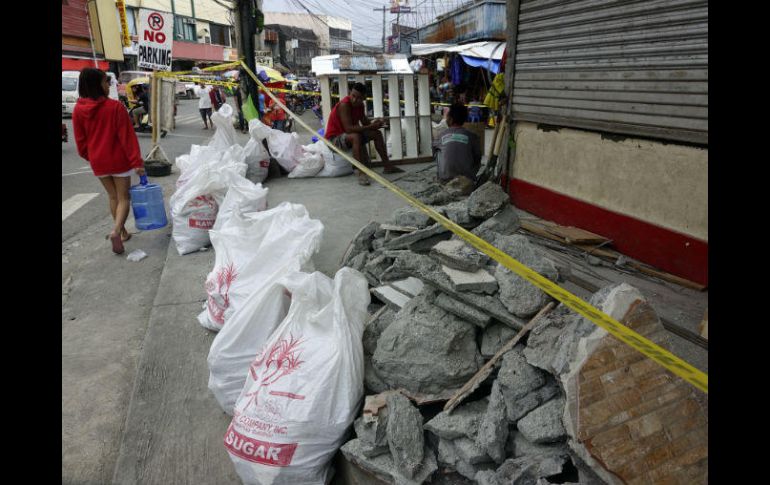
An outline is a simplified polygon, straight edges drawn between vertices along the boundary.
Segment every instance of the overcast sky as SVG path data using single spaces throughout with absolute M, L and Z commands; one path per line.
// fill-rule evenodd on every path
M 284 12 L 307 13 L 302 4 L 313 13 L 321 15 L 330 15 L 350 19 L 353 25 L 352 33 L 353 41 L 367 46 L 382 46 L 383 11 L 374 11 L 373 8 L 381 8 L 385 5 L 390 6 L 390 0 L 263 0 L 263 11 L 268 12 Z M 471 0 L 409 0 L 405 3 L 410 6 L 414 14 L 401 14 L 401 23 L 405 25 L 416 26 L 426 25 L 434 21 L 436 16 L 458 7 Z M 387 11 L 385 15 L 386 21 L 386 36 L 391 35 L 391 25 L 396 19 L 396 15 Z

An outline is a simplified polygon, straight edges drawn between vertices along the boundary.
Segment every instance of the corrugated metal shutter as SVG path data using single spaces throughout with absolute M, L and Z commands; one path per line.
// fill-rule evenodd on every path
M 708 6 L 705 0 L 521 0 L 516 47 L 513 99 L 514 119 L 534 122 L 683 141 L 701 144 L 708 144 Z

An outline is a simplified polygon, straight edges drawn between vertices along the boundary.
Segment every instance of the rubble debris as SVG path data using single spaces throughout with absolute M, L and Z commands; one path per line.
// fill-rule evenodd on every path
M 412 206 L 406 206 L 396 210 L 387 222 L 396 226 L 411 226 L 419 229 L 424 228 L 429 225 L 432 221 L 431 217 L 421 210 Z
M 381 378 L 372 364 L 370 355 L 364 354 L 364 386 L 372 392 L 379 393 L 387 392 L 390 388 L 386 382 Z
M 381 254 L 369 259 L 364 267 L 363 273 L 371 286 L 378 286 L 381 284 L 380 277 L 392 264 L 394 258 L 385 254 Z
M 372 221 L 361 228 L 353 238 L 347 251 L 343 259 L 342 266 L 346 266 L 351 259 L 360 253 L 366 251 L 370 251 L 372 248 L 371 244 L 375 233 L 380 228 L 380 223 Z
M 372 358 L 372 363 L 379 376 L 392 388 L 404 388 L 414 392 L 429 393 L 437 393 L 460 386 L 477 371 L 481 364 L 481 357 L 478 353 L 475 336 L 475 327 L 429 302 L 427 292 L 423 291 L 421 295 L 414 298 L 402 308 L 393 321 L 382 333 Z
M 474 190 L 475 186 L 474 182 L 467 177 L 463 176 L 458 176 L 447 182 L 444 186 L 445 190 L 452 196 L 466 196 L 470 194 Z
M 419 227 L 413 226 L 403 226 L 391 224 L 384 223 L 380 225 L 380 229 L 385 232 L 377 231 L 374 236 L 376 238 L 381 238 L 385 236 L 389 232 L 397 232 L 406 233 L 415 231 L 419 229 Z
M 488 399 L 484 398 L 479 400 L 465 403 L 454 410 L 451 414 L 446 411 L 442 411 L 424 425 L 424 429 L 445 440 L 452 440 L 463 437 L 474 438 L 481 420 L 482 420 L 488 406 Z
M 494 470 L 495 465 L 488 460 L 474 465 L 463 459 L 458 451 L 457 443 L 462 441 L 465 442 L 471 441 L 466 438 L 460 438 L 454 441 L 448 440 L 440 438 L 437 447 L 439 464 L 447 465 L 456 471 L 461 475 L 472 480 L 479 470 Z
M 464 228 L 471 229 L 482 223 L 482 220 L 473 217 L 469 214 L 468 209 L 467 200 L 461 200 L 442 206 L 433 207 L 435 211 L 443 213 L 448 219 L 449 219 Z
M 365 445 L 358 439 L 353 439 L 341 447 L 341 451 L 345 458 L 364 469 L 372 473 L 381 479 L 399 485 L 419 485 L 426 481 L 438 468 L 434 452 L 426 445 L 423 451 L 424 459 L 415 476 L 411 478 L 406 477 L 399 472 L 390 453 L 380 455 L 372 457 L 367 457 L 364 453 Z
M 371 421 L 365 421 L 363 417 L 357 418 L 354 422 L 354 427 L 357 438 L 360 439 L 364 447 L 362 447 L 362 453 L 369 458 L 389 452 L 387 437 L 387 412 L 383 412 Z
M 483 269 L 486 264 L 489 260 L 488 256 L 478 251 L 461 240 L 448 240 L 440 242 L 431 248 L 430 255 L 444 265 L 454 269 L 469 272 L 474 272 Z
M 387 443 L 395 464 L 401 474 L 410 478 L 414 477 L 422 463 L 424 455 L 424 445 L 423 418 L 417 408 L 412 405 L 408 398 L 400 394 L 392 394 L 387 397 L 388 416 L 387 421 Z
M 495 381 L 490 394 L 488 407 L 479 425 L 476 443 L 493 460 L 500 465 L 505 459 L 505 447 L 508 436 L 508 424 L 506 414 L 506 404 L 501 391 L 499 381 Z
M 391 282 L 390 285 L 399 291 L 413 297 L 418 295 L 424 287 L 423 283 L 420 279 L 412 277 L 408 277 L 408 278 Z
M 485 328 L 482 337 L 480 348 L 480 352 L 483 357 L 488 358 L 494 356 L 503 346 L 507 342 L 516 335 L 516 331 L 505 325 L 498 323 L 494 323 Z
M 452 232 L 447 231 L 418 241 L 409 245 L 408 248 L 411 251 L 418 253 L 428 253 L 435 245 L 439 243 L 447 240 L 451 238 Z
M 375 288 L 371 288 L 370 292 L 374 295 L 381 301 L 390 307 L 398 311 L 410 301 L 411 297 L 395 289 L 388 285 L 380 286 Z
M 555 454 L 537 455 L 527 455 L 506 460 L 496 471 L 496 477 L 499 483 L 522 485 L 527 484 L 536 484 L 538 480 L 556 476 L 562 473 L 567 463 L 571 463 L 569 454 L 563 453 L 553 453 Z
M 563 442 L 540 444 L 533 443 L 526 439 L 519 430 L 511 429 L 509 434 L 505 449 L 508 456 L 513 456 L 518 457 L 526 455 L 542 455 L 556 453 L 565 453 L 569 451 L 568 446 Z
M 371 318 L 365 323 L 363 334 L 363 340 L 364 352 L 367 354 L 372 355 L 376 348 L 377 342 L 382 332 L 393 320 L 396 313 L 392 308 L 386 306 L 381 309 Z
M 474 439 L 463 437 L 454 440 L 453 442 L 458 458 L 467 463 L 473 465 L 493 461 L 486 453 L 485 449 L 479 446 Z
M 562 398 L 557 398 L 549 401 L 526 415 L 517 422 L 517 428 L 526 439 L 536 444 L 549 443 L 565 439 L 567 435 L 566 431 L 562 422 L 562 416 L 564 412 L 565 400 Z
M 442 271 L 448 275 L 451 283 L 454 290 L 460 292 L 468 292 L 494 294 L 498 288 L 498 282 L 495 276 L 490 275 L 486 270 L 482 269 L 473 272 L 461 271 L 442 264 Z
M 473 478 L 478 485 L 503 485 L 497 478 L 496 472 L 493 470 L 480 470 Z
M 469 214 L 474 217 L 485 219 L 491 216 L 509 202 L 509 197 L 500 186 L 492 182 L 487 182 L 470 194 L 467 200 Z
M 470 322 L 484 329 L 491 321 L 491 317 L 485 313 L 450 296 L 443 292 L 438 294 L 433 302 L 435 305 L 447 311 L 460 318 Z
M 471 232 L 481 238 L 493 243 L 495 239 L 498 235 L 508 235 L 512 234 L 518 230 L 521 224 L 518 216 L 513 206 L 507 203 L 503 208 L 491 217 L 487 219 L 477 226 Z
M 506 400 L 506 409 L 508 420 L 514 423 L 531 411 L 545 403 L 559 394 L 560 388 L 557 382 L 548 374 L 546 377 L 546 384 L 532 391 L 515 401 Z
M 344 265 L 348 266 L 358 271 L 363 272 L 366 263 L 370 254 L 368 251 L 364 251 L 349 259 Z
M 422 229 L 399 236 L 385 243 L 383 247 L 387 249 L 405 249 L 416 242 L 450 231 L 440 224 L 437 223 Z

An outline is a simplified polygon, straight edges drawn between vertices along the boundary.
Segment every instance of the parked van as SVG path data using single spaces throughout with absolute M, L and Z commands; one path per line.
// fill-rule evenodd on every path
M 62 71 L 62 116 L 71 116 L 78 98 L 78 82 L 80 71 Z M 112 72 L 106 72 L 110 80 L 110 86 L 109 97 L 116 100 L 118 99 L 118 85 L 116 77 Z

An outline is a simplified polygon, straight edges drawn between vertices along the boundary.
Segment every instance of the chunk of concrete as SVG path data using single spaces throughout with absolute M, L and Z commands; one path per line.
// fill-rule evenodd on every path
M 426 430 L 445 440 L 452 440 L 463 437 L 472 438 L 474 439 L 478 431 L 478 427 L 486 411 L 489 401 L 485 398 L 480 400 L 464 403 L 456 408 L 450 413 L 443 411 L 438 414 L 423 426 Z
M 459 240 L 447 240 L 438 243 L 431 248 L 430 255 L 442 264 L 455 269 L 468 272 L 474 272 L 483 269 L 489 259 L 487 255 L 478 251 L 463 241 Z
M 442 292 L 436 296 L 433 303 L 437 306 L 464 320 L 468 321 L 484 329 L 491 321 L 491 317 L 483 312 Z
M 406 305 L 412 298 L 408 295 L 404 294 L 388 285 L 383 285 L 369 290 L 374 295 L 381 301 L 396 311 L 398 311 Z
M 430 224 L 432 220 L 428 215 L 421 210 L 410 205 L 400 208 L 393 212 L 388 222 L 398 226 L 410 226 L 418 228 L 423 228 Z
M 437 223 L 422 229 L 396 237 L 385 243 L 383 247 L 387 249 L 405 249 L 417 242 L 449 231 L 446 228 L 440 224 Z
M 472 180 L 465 176 L 460 175 L 460 176 L 455 177 L 444 185 L 445 190 L 451 195 L 456 196 L 466 196 L 473 192 L 475 184 Z
M 517 410 L 517 403 L 535 390 L 540 388 L 546 384 L 546 374 L 542 371 L 528 364 L 522 353 L 523 346 L 519 344 L 503 355 L 500 369 L 497 378 L 496 383 L 498 383 L 506 405 L 508 420 L 515 421 L 512 417 L 518 419 L 513 412 Z
M 364 383 L 366 388 L 375 393 L 379 393 L 390 390 L 390 386 L 381 378 L 372 364 L 371 359 L 371 355 L 364 354 Z
M 563 473 L 564 467 L 570 460 L 569 454 L 562 454 L 532 455 L 526 455 L 521 457 L 508 459 L 497 469 L 496 474 L 498 481 L 508 484 L 521 485 L 533 485 L 541 479 L 546 479 Z
M 372 457 L 367 457 L 363 452 L 365 445 L 357 438 L 346 443 L 340 449 L 344 457 L 353 463 L 370 472 L 379 478 L 388 482 L 398 485 L 418 485 L 423 483 L 430 478 L 438 468 L 435 455 L 431 449 L 426 445 L 423 450 L 423 461 L 414 477 L 407 477 L 401 474 L 396 466 L 390 453 L 380 455 Z
M 467 201 L 469 214 L 474 217 L 485 219 L 489 217 L 502 208 L 504 204 L 509 203 L 509 197 L 500 186 L 492 182 L 487 182 L 470 194 Z
M 408 249 L 417 253 L 427 253 L 437 244 L 443 241 L 449 240 L 452 236 L 452 232 L 446 231 L 421 240 L 415 242 L 408 245 Z
M 482 334 L 480 350 L 481 355 L 486 358 L 492 358 L 503 346 L 506 343 L 515 336 L 517 332 L 513 329 L 506 325 L 498 323 L 494 323 L 494 324 L 487 326 Z
M 476 474 L 481 470 L 494 470 L 494 465 L 487 457 L 486 461 L 475 464 L 471 464 L 467 460 L 463 459 L 458 451 L 456 444 L 462 440 L 467 444 L 460 446 L 467 446 L 470 448 L 464 452 L 471 455 L 478 453 L 478 449 L 471 450 L 472 441 L 466 438 L 460 438 L 454 441 L 442 439 L 438 439 L 437 451 L 439 463 L 455 470 L 461 475 L 469 479 L 473 480 Z
M 372 221 L 361 228 L 358 231 L 351 241 L 351 246 L 342 265 L 344 266 L 348 266 L 350 261 L 361 252 L 369 251 L 372 249 L 371 245 L 374 235 L 379 228 L 380 223 Z
M 454 290 L 458 292 L 472 292 L 490 294 L 494 294 L 498 288 L 498 282 L 495 276 L 490 275 L 487 271 L 482 269 L 473 272 L 461 271 L 442 264 L 442 271 L 447 274 Z
M 557 398 L 551 400 L 527 414 L 517 422 L 517 428 L 527 440 L 537 444 L 554 442 L 562 440 L 567 437 L 566 431 L 562 421 L 562 417 L 564 413 L 565 402 L 563 398 Z
M 354 427 L 357 438 L 363 442 L 362 453 L 368 457 L 375 457 L 389 452 L 386 429 L 387 425 L 387 412 L 382 416 L 378 416 L 376 420 L 367 422 L 361 417 L 357 418 L 354 422 Z
M 532 316 L 550 301 L 551 297 L 526 280 L 499 264 L 494 275 L 500 287 L 499 299 L 510 312 L 522 318 L 527 318 Z M 550 261 L 538 254 L 527 238 L 520 235 L 513 235 L 509 236 L 498 236 L 495 241 L 497 247 L 521 263 L 548 279 L 556 281 L 558 277 L 558 272 L 554 264 Z
M 343 266 L 348 266 L 358 271 L 363 272 L 369 256 L 371 255 L 368 251 L 364 251 L 359 253 L 344 264 Z
M 374 255 L 367 261 L 363 272 L 371 286 L 380 286 L 381 282 L 381 276 L 392 264 L 394 258 L 381 253 L 378 255 Z
M 569 448 L 566 443 L 562 442 L 542 444 L 533 443 L 525 438 L 518 430 L 511 430 L 506 445 L 506 452 L 508 456 L 519 457 L 526 455 L 544 455 L 565 453 L 569 453 Z
M 508 400 L 505 402 L 511 404 L 506 406 L 507 417 L 510 422 L 514 423 L 527 414 L 550 400 L 560 393 L 560 388 L 558 383 L 550 376 L 546 376 L 546 384 L 513 401 Z
M 496 471 L 492 470 L 482 470 L 478 471 L 473 479 L 477 485 L 505 485 L 497 479 Z
M 470 292 L 464 292 L 456 291 L 452 285 L 447 274 L 442 271 L 440 264 L 430 257 L 407 251 L 403 251 L 395 257 L 394 263 L 382 276 L 382 280 L 392 280 L 412 276 L 416 277 L 445 293 L 486 313 L 501 322 L 517 330 L 523 327 L 526 322 L 510 313 L 496 297 Z
M 471 217 L 468 211 L 467 200 L 463 200 L 454 202 L 441 207 L 446 217 L 462 227 L 468 229 L 479 225 L 482 221 L 478 219 Z
M 508 424 L 506 414 L 506 406 L 504 398 L 500 389 L 499 381 L 495 381 L 492 388 L 487 409 L 480 423 L 479 430 L 476 439 L 476 444 L 493 460 L 500 465 L 505 459 L 505 447 L 508 435 Z
M 412 392 L 433 394 L 461 387 L 479 368 L 482 363 L 475 340 L 475 327 L 427 301 L 430 296 L 425 290 L 420 295 L 414 298 L 402 308 L 393 321 L 382 333 L 372 359 L 372 363 L 378 374 L 392 388 L 402 387 Z
M 395 317 L 396 312 L 392 308 L 388 307 L 381 313 L 374 318 L 368 319 L 365 323 L 362 340 L 365 354 L 372 355 L 376 349 L 377 342 L 382 332 L 386 328 L 390 325 Z
M 498 235 L 510 235 L 517 231 L 520 226 L 520 221 L 514 207 L 507 203 L 503 208 L 494 215 L 484 221 L 472 230 L 471 232 L 483 239 L 493 243 Z
M 419 278 L 410 277 L 405 279 L 390 282 L 390 286 L 403 293 L 409 295 L 413 297 L 418 295 L 423 290 L 424 286 L 423 282 Z
M 474 465 L 480 463 L 489 462 L 493 460 L 487 455 L 486 450 L 477 444 L 475 440 L 465 437 L 454 439 L 453 443 L 459 459 L 469 464 Z
M 411 404 L 408 398 L 400 394 L 392 394 L 387 397 L 388 418 L 387 423 L 387 442 L 395 464 L 401 474 L 412 479 L 416 474 L 423 460 L 424 445 L 423 420 L 419 410 Z

